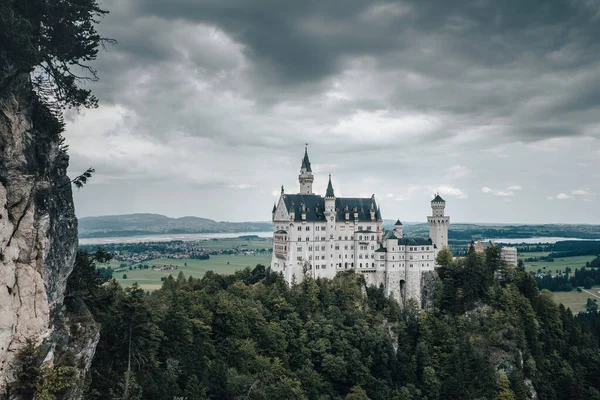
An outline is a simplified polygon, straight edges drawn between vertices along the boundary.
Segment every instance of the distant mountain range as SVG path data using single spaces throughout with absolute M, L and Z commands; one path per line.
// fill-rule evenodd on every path
M 272 222 L 229 222 L 215 221 L 210 219 L 192 216 L 177 218 L 172 218 L 159 214 L 138 213 L 130 214 L 79 218 L 79 238 L 87 238 L 121 236 L 129 236 L 155 234 L 202 233 L 254 232 L 268 231 L 272 230 Z
M 238 232 L 247 233 L 272 231 L 272 222 L 227 222 L 198 217 L 190 217 L 172 218 L 158 214 L 137 213 L 131 214 L 79 218 L 79 238 L 117 237 L 158 234 L 205 233 L 227 233 Z M 565 224 L 524 225 L 479 224 L 459 223 L 450 224 L 449 237 L 452 241 L 467 241 L 485 238 L 565 237 L 585 239 L 600 239 L 600 225 Z M 404 234 L 415 236 L 428 237 L 429 228 L 427 223 L 404 222 Z M 383 229 L 392 229 L 396 220 L 383 220 Z

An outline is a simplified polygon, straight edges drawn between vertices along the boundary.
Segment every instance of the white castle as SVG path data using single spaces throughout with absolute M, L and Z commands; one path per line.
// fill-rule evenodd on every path
M 335 196 L 330 174 L 325 197 L 313 193 L 312 184 L 314 179 L 306 149 L 299 174 L 300 194 L 286 194 L 282 186 L 279 202 L 273 206 L 272 217 L 274 232 L 274 243 L 271 267 L 273 271 L 281 272 L 288 283 L 300 283 L 305 276 L 331 278 L 341 271 L 352 270 L 363 275 L 368 285 L 383 285 L 387 295 L 392 296 L 403 303 L 412 297 L 421 305 L 423 274 L 434 270 L 436 253 L 448 244 L 449 217 L 444 215 L 445 201 L 437 194 L 431 202 L 432 215 L 428 217 L 430 238 L 404 237 L 401 223 L 398 219 L 392 231 L 383 231 L 381 212 L 374 195 L 370 198 L 341 198 Z

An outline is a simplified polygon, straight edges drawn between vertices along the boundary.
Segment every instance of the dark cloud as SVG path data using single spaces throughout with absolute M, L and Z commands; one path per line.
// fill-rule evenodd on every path
M 103 6 L 111 11 L 99 27 L 103 35 L 117 39 L 120 44 L 100 54 L 96 66 L 103 80 L 92 88 L 102 102 L 99 110 L 72 118 L 67 135 L 72 144 L 74 166 L 81 167 L 94 160 L 102 182 L 127 181 L 163 187 L 167 182 L 207 192 L 199 204 L 226 219 L 228 214 L 218 197 L 243 188 L 248 201 L 271 202 L 270 192 L 281 184 L 294 185 L 298 149 L 308 140 L 318 165 L 338 175 L 342 191 L 390 194 L 387 207 L 420 217 L 429 191 L 441 188 L 464 203 L 476 200 L 481 187 L 536 186 L 558 166 L 578 177 L 577 166 L 596 157 L 600 92 L 600 5 L 593 0 L 519 1 L 434 1 L 368 2 L 356 0 L 315 1 L 171 0 L 106 0 Z M 539 193 L 540 198 L 586 188 L 574 178 L 571 188 L 552 187 L 553 193 Z M 557 157 L 559 165 L 534 163 L 532 152 L 545 160 Z M 84 131 L 96 137 L 94 146 L 88 145 Z M 495 175 L 495 181 L 482 182 L 482 175 Z M 518 196 L 534 196 L 525 189 Z M 467 173 L 449 173 L 452 167 Z M 188 214 L 212 215 L 190 210 Z M 474 208 L 465 206 L 465 215 Z

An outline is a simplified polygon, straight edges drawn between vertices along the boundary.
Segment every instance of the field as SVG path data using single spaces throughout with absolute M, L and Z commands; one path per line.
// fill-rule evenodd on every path
M 562 303 L 566 308 L 570 308 L 573 313 L 577 313 L 586 310 L 586 303 L 588 298 L 597 299 L 600 303 L 600 298 L 598 298 L 589 293 L 583 292 L 585 291 L 579 292 L 576 290 L 569 292 L 553 292 L 553 296 L 556 303 Z M 600 286 L 596 286 L 588 291 L 596 295 L 596 296 L 600 296 Z
M 592 261 L 596 256 L 580 256 L 559 258 L 555 258 L 553 262 L 543 261 L 531 261 L 525 262 L 525 267 L 528 272 L 537 272 L 539 268 L 544 272 L 552 272 L 556 273 L 556 270 L 560 270 L 564 272 L 564 268 L 568 267 L 572 269 L 584 267 L 588 261 Z M 541 257 L 550 254 L 547 252 L 534 252 L 530 253 L 520 253 L 519 258 Z
M 271 260 L 271 254 L 257 254 L 255 255 L 219 255 L 211 256 L 209 260 L 185 259 L 157 259 L 143 262 L 151 267 L 154 265 L 170 265 L 177 266 L 177 269 L 170 270 L 156 271 L 151 269 L 143 270 L 128 270 L 124 272 L 115 273 L 114 276 L 124 288 L 136 282 L 145 289 L 152 290 L 160 288 L 161 284 L 161 278 L 170 275 L 177 276 L 181 271 L 186 276 L 202 277 L 208 271 L 212 271 L 224 274 L 229 274 L 246 267 L 254 268 L 257 264 L 269 265 Z M 127 279 L 123 279 L 123 274 L 127 274 Z

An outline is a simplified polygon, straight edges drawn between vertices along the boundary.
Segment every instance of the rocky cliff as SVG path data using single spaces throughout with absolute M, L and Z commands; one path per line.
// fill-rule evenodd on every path
M 45 365 L 52 365 L 57 355 L 57 337 L 62 336 L 62 348 L 73 342 L 68 336 L 56 334 L 67 331 L 64 324 L 70 323 L 62 310 L 67 278 L 72 270 L 77 247 L 77 220 L 75 216 L 70 181 L 66 174 L 69 159 L 61 145 L 62 126 L 36 98 L 32 91 L 28 73 L 0 79 L 0 394 L 4 391 L 12 376 L 16 355 L 29 339 L 42 347 Z M 79 344 L 85 348 L 71 349 L 76 361 L 88 358 L 96 344 L 92 338 Z

